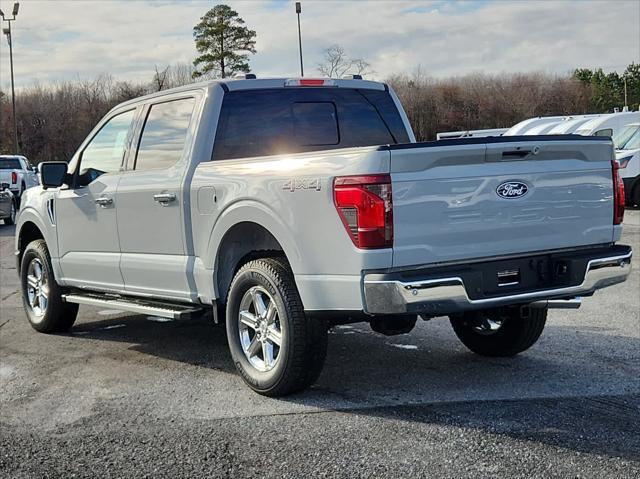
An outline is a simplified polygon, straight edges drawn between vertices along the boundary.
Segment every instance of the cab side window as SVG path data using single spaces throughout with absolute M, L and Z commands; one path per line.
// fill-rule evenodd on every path
M 86 186 L 103 174 L 116 172 L 120 171 L 135 113 L 135 109 L 117 115 L 110 119 L 93 138 L 83 151 L 80 163 L 78 179 L 79 186 Z
M 181 159 L 186 141 L 190 122 L 195 103 L 195 98 L 185 98 L 152 105 L 149 111 L 142 133 L 136 157 L 135 170 L 156 170 L 171 167 Z

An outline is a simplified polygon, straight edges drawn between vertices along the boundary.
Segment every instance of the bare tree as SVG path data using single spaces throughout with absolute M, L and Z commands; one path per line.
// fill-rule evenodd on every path
M 348 73 L 364 75 L 373 73 L 368 62 L 362 58 L 350 58 L 346 53 L 343 47 L 337 44 L 331 46 L 325 50 L 322 62 L 317 64 L 317 68 L 321 75 L 332 78 L 340 78 Z
M 354 74 L 363 75 L 371 75 L 375 73 L 375 71 L 371 69 L 371 65 L 365 60 L 361 58 L 352 60 L 351 70 Z
M 166 88 L 165 85 L 167 81 L 167 77 L 170 67 L 169 65 L 161 71 L 159 70 L 157 65 L 154 65 L 155 72 L 153 80 L 153 86 L 155 89 L 155 91 L 161 91 Z

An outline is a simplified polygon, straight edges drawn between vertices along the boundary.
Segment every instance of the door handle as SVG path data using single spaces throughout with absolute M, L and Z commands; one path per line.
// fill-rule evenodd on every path
M 154 201 L 159 202 L 162 206 L 166 206 L 171 202 L 175 201 L 177 196 L 173 193 L 160 193 L 162 194 L 158 194 L 154 195 Z
M 533 153 L 532 150 L 516 150 L 512 151 L 505 151 L 502 153 L 502 157 L 508 159 L 523 159 Z
M 104 208 L 112 204 L 113 204 L 113 199 L 109 197 L 100 197 L 96 199 L 95 198 L 95 203 L 100 206 Z

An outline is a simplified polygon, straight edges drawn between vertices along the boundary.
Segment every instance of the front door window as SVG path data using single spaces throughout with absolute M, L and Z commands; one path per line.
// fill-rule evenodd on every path
M 103 126 L 86 147 L 82 153 L 78 178 L 78 185 L 83 186 L 87 185 L 103 174 L 119 172 L 121 167 L 126 149 L 132 122 L 134 118 L 135 110 L 130 110 L 113 117 Z

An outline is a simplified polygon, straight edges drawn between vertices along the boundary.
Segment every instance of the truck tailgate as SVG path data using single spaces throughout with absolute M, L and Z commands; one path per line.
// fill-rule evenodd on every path
M 394 240 L 393 266 L 398 267 L 550 250 L 588 245 L 611 243 L 613 236 L 612 142 L 609 138 L 586 137 L 505 137 L 467 141 L 455 140 L 389 147 L 393 194 Z

